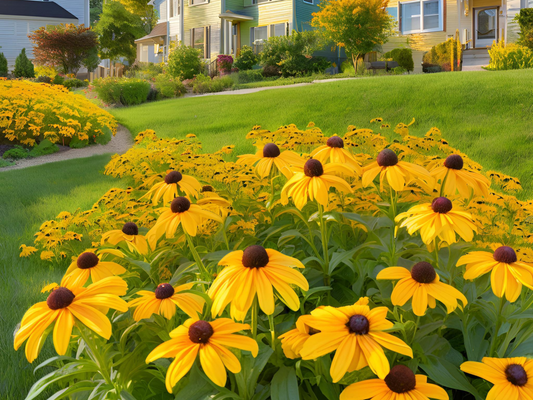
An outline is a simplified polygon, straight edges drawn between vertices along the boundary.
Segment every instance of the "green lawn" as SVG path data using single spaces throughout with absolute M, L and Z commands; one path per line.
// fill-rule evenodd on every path
M 342 134 L 349 124 L 370 128 L 369 119 L 380 116 L 392 124 L 400 122 L 409 123 L 413 117 L 417 120 L 411 132 L 420 136 L 434 126 L 439 127 L 452 146 L 459 148 L 488 169 L 493 169 L 519 177 L 525 189 L 521 197 L 533 197 L 533 160 L 530 143 L 533 139 L 533 126 L 531 117 L 533 110 L 533 70 L 518 71 L 450 73 L 400 76 L 384 76 L 323 83 L 300 87 L 270 90 L 244 95 L 225 95 L 169 100 L 110 111 L 135 134 L 150 127 L 163 137 L 183 137 L 188 133 L 195 133 L 202 142 L 206 151 L 214 151 L 224 145 L 235 144 L 237 153 L 252 151 L 252 145 L 243 139 L 252 126 L 258 124 L 271 130 L 288 123 L 294 123 L 303 128 L 311 120 L 328 135 L 335 133 Z
M 68 260 L 58 265 L 40 260 L 36 257 L 26 258 L 19 258 L 19 244 L 24 243 L 29 245 L 33 244 L 33 235 L 44 221 L 54 217 L 63 210 L 72 212 L 78 208 L 87 209 L 106 191 L 114 186 L 125 187 L 125 182 L 104 175 L 100 173 L 110 158 L 110 154 L 83 159 L 49 164 L 20 170 L 0 172 L 0 269 L 3 283 L 0 293 L 0 321 L 2 327 L 0 334 L 0 400 L 23 400 L 29 388 L 37 380 L 32 371 L 36 365 L 55 354 L 49 337 L 41 355 L 33 364 L 29 364 L 25 358 L 23 348 L 16 353 L 13 348 L 13 333 L 27 308 L 35 303 L 47 299 L 40 291 L 45 283 L 59 282 L 63 274 Z M 46 370 L 36 374 L 40 377 L 43 372 L 50 372 Z

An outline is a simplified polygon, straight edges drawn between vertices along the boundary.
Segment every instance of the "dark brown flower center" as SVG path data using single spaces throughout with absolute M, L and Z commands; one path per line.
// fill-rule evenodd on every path
M 505 373 L 507 380 L 511 383 L 516 386 L 522 386 L 526 385 L 528 381 L 528 377 L 526 372 L 522 365 L 515 364 L 511 364 L 506 368 Z
M 182 213 L 188 210 L 189 210 L 191 204 L 189 200 L 187 198 L 183 197 L 176 197 L 171 203 L 170 207 L 172 212 L 175 213 Z
M 344 148 L 344 143 L 343 139 L 337 136 L 331 136 L 327 141 L 327 146 L 334 148 Z
M 384 149 L 378 154 L 377 158 L 377 162 L 379 166 L 383 167 L 387 167 L 396 165 L 398 162 L 398 157 L 395 152 L 390 149 Z
M 128 222 L 126 223 L 125 223 L 122 229 L 122 232 L 127 235 L 138 235 L 138 228 L 136 224 L 132 222 Z
M 64 287 L 60 287 L 52 291 L 48 297 L 46 301 L 48 306 L 51 310 L 55 310 L 62 309 L 67 307 L 71 304 L 75 297 L 75 295 L 68 289 Z
M 213 187 L 209 185 L 206 185 L 202 187 L 201 192 L 214 192 L 214 188 Z
M 89 252 L 85 252 L 81 254 L 80 254 L 77 259 L 77 264 L 78 268 L 83 269 L 87 269 L 95 267 L 99 262 L 99 260 L 97 256 L 93 253 Z
M 452 154 L 446 158 L 445 163 L 444 161 L 444 166 L 450 169 L 460 170 L 462 169 L 464 164 L 463 160 L 461 156 L 457 154 Z
M 414 280 L 420 283 L 424 283 L 425 284 L 433 282 L 436 278 L 436 272 L 434 268 L 430 263 L 426 262 L 419 262 L 412 267 L 411 271 L 411 275 Z
M 175 184 L 181 181 L 183 177 L 181 173 L 177 171 L 171 171 L 166 175 L 164 179 L 166 184 Z
M 509 264 L 513 263 L 517 261 L 517 257 L 516 253 L 513 248 L 512 248 L 508 246 L 502 246 L 498 248 L 494 252 L 493 256 L 494 260 L 500 262 Z
M 173 286 L 168 283 L 161 283 L 163 284 L 159 284 L 155 291 L 155 297 L 160 300 L 168 298 L 174 295 L 175 291 L 173 287 Z
M 269 258 L 265 248 L 259 245 L 253 245 L 248 247 L 244 250 L 243 255 L 242 262 L 245 267 L 250 268 L 261 268 L 266 266 L 269 262 Z
M 415 375 L 410 368 L 403 365 L 396 365 L 391 369 L 389 373 L 384 380 L 386 384 L 390 390 L 396 393 L 405 393 L 415 389 L 416 385 L 416 379 Z
M 321 162 L 315 159 L 310 159 L 305 163 L 304 168 L 304 172 L 306 176 L 311 177 L 318 177 L 322 175 L 323 175 L 324 171 Z
M 349 329 L 350 333 L 354 333 L 358 335 L 363 335 L 368 334 L 370 328 L 368 319 L 365 316 L 361 315 L 355 315 L 351 316 L 347 324 L 346 324 Z
M 264 146 L 263 151 L 263 157 L 267 157 L 272 158 L 278 157 L 280 154 L 280 150 L 278 146 L 273 143 L 269 143 Z
M 444 214 L 452 210 L 452 202 L 448 199 L 445 197 L 440 197 L 433 199 L 433 200 L 431 205 L 434 212 L 439 213 L 444 213 Z
M 208 343 L 209 339 L 214 333 L 212 326 L 208 322 L 201 320 L 194 322 L 189 328 L 188 334 L 190 339 L 193 343 L 201 344 L 200 343 L 204 344 Z

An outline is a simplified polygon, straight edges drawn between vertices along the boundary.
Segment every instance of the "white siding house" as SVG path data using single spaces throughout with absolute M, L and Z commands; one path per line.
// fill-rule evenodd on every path
M 4 53 L 8 62 L 8 67 L 11 71 L 17 57 L 24 47 L 29 58 L 32 59 L 33 55 L 33 43 L 29 40 L 28 35 L 41 27 L 51 25 L 58 25 L 64 23 L 83 24 L 89 25 L 89 0 L 57 0 L 53 1 L 5 0 L 0 0 L 0 52 Z

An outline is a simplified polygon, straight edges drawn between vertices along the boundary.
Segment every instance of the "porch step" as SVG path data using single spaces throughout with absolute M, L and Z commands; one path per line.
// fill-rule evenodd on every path
M 463 53 L 463 62 L 462 71 L 481 71 L 485 70 L 481 67 L 487 67 L 490 63 L 490 57 L 488 53 L 488 49 L 474 49 L 470 50 L 465 50 Z
M 464 50 L 463 55 L 467 55 L 467 54 L 471 55 L 484 54 L 488 54 L 488 48 L 486 48 L 481 49 L 472 49 Z

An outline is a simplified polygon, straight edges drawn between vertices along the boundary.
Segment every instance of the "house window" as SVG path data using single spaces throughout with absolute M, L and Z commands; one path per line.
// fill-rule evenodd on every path
M 175 17 L 180 15 L 180 0 L 170 0 L 170 18 Z
M 400 22 L 401 32 L 405 34 L 423 32 L 443 31 L 443 13 L 442 0 L 422 0 L 420 1 L 403 2 L 399 3 Z
M 201 50 L 202 53 L 205 54 L 205 28 L 203 27 L 201 28 L 193 28 L 192 31 L 192 39 L 193 47 L 197 49 Z
M 252 0 L 252 4 L 259 4 L 264 3 L 269 1 L 271 0 Z
M 521 8 L 533 8 L 533 0 L 521 0 Z
M 277 24 L 273 25 L 273 32 L 271 36 L 287 36 L 287 24 L 285 23 L 279 23 L 281 24 Z
M 256 44 L 263 43 L 261 42 L 267 41 L 268 37 L 268 26 L 264 26 L 260 27 L 257 27 L 253 28 L 253 43 Z
M 313 0 L 303 0 L 304 3 L 309 4 L 313 4 Z
M 208 3 L 208 0 L 190 0 L 189 5 L 195 5 L 204 4 Z

